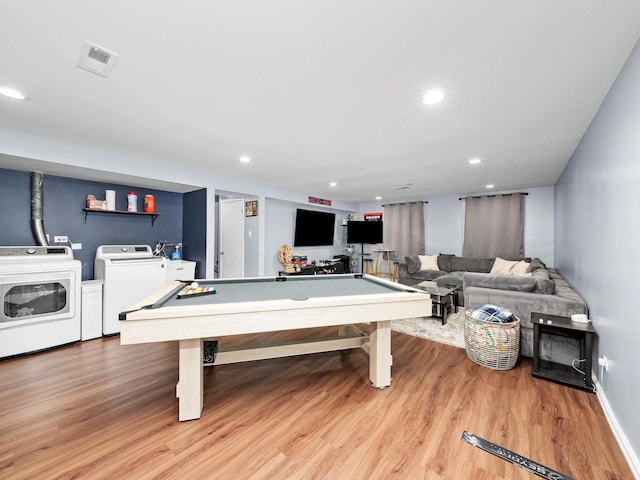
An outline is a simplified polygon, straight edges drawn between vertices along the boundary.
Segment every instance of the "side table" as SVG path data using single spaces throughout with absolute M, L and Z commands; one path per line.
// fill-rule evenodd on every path
M 446 324 L 449 309 L 453 306 L 457 313 L 457 307 L 456 303 L 458 286 L 438 286 L 436 282 L 430 281 L 425 281 L 413 286 L 416 288 L 424 291 L 430 295 L 432 300 L 432 317 L 437 318 L 442 320 L 442 325 Z
M 552 381 L 594 393 L 594 386 L 592 380 L 592 360 L 593 338 L 596 332 L 591 323 L 580 323 L 574 322 L 568 317 L 532 312 L 531 321 L 534 331 L 533 357 L 531 361 L 531 370 L 532 376 Z M 541 335 L 547 335 L 562 336 L 577 339 L 579 343 L 579 365 L 576 365 L 584 374 L 572 366 L 540 359 L 540 341 Z

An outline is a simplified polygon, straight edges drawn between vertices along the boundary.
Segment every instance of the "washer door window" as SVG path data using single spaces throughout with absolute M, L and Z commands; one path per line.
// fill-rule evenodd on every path
M 38 321 L 45 320 L 56 320 L 69 317 L 74 312 L 70 301 L 70 274 L 61 274 L 45 274 L 44 276 L 57 278 L 45 279 L 41 273 L 39 281 L 34 281 L 35 275 L 27 275 L 14 278 L 0 277 L 0 292 L 2 300 L 2 315 L 0 315 L 0 324 Z M 30 277 L 28 281 L 22 277 Z

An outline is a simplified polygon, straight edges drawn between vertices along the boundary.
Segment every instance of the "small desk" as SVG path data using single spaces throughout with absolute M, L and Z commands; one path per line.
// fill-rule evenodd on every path
M 170 341 L 179 341 L 179 380 L 176 391 L 179 402 L 179 421 L 199 419 L 203 406 L 203 340 L 225 336 L 331 326 L 338 326 L 337 336 L 306 341 L 217 351 L 216 365 L 331 351 L 361 348 L 369 355 L 369 380 L 377 389 L 391 385 L 391 321 L 422 316 L 432 307 L 428 296 L 420 294 L 416 289 L 371 276 L 359 274 L 338 275 L 310 275 L 232 279 L 200 280 L 199 285 L 215 287 L 217 293 L 176 299 L 177 293 L 187 284 L 176 282 L 135 305 L 131 310 L 120 314 L 121 344 L 131 344 Z M 370 323 L 369 335 L 363 334 L 353 323 Z
M 582 323 L 572 322 L 570 318 L 561 316 L 532 312 L 531 319 L 534 331 L 533 357 L 531 363 L 531 372 L 533 377 L 549 380 L 594 393 L 594 386 L 592 380 L 592 360 L 593 338 L 596 332 L 591 323 Z M 576 366 L 584 371 L 584 375 L 571 366 L 540 359 L 540 337 L 543 334 L 576 338 L 579 342 L 579 360 L 585 359 Z

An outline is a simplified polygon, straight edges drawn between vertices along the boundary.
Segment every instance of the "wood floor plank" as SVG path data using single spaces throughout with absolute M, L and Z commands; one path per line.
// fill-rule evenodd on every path
M 393 385 L 379 391 L 368 382 L 368 356 L 361 350 L 319 354 L 206 368 L 204 406 L 200 420 L 179 423 L 175 386 L 177 379 L 177 345 L 173 343 L 121 346 L 118 337 L 103 338 L 37 354 L 0 361 L 0 479 L 175 479 L 179 478 L 288 479 L 531 479 L 531 474 L 460 440 L 465 430 L 576 479 L 598 478 L 627 480 L 632 478 L 595 395 L 531 377 L 529 361 L 521 358 L 514 369 L 502 372 L 480 367 L 468 359 L 464 350 L 393 332 Z M 318 330 L 225 338 L 225 347 L 241 346 L 250 340 L 264 343 L 314 337 Z M 333 335 L 332 329 L 319 329 L 322 334 Z

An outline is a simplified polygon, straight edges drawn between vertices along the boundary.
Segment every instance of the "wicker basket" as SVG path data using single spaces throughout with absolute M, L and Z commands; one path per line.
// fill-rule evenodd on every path
M 514 367 L 519 356 L 520 336 L 520 320 L 516 318 L 515 322 L 505 323 L 499 323 L 474 319 L 467 310 L 465 314 L 466 319 L 464 330 L 465 346 L 468 357 L 477 364 L 496 370 L 507 370 Z

